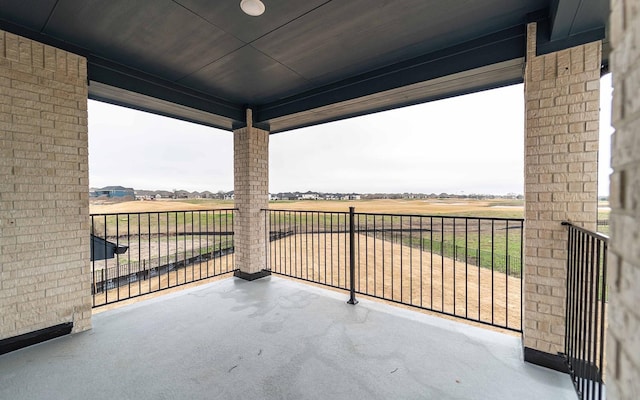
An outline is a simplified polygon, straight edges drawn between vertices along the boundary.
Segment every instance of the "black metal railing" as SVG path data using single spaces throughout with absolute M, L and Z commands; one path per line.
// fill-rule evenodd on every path
M 607 219 L 598 219 L 596 224 L 597 228 L 597 232 L 605 235 L 609 233 L 609 220 Z
M 567 286 L 565 344 L 565 356 L 571 376 L 580 399 L 604 399 L 604 361 L 607 299 L 607 263 L 608 237 L 565 222 L 568 229 Z
M 270 272 L 347 290 L 357 293 L 516 331 L 522 331 L 522 293 L 523 219 L 515 219 L 357 213 L 353 210 L 349 212 L 266 210 L 265 215 Z
M 265 217 L 266 231 L 269 235 L 269 260 L 270 270 L 275 273 L 290 276 L 336 288 L 348 289 L 347 277 L 349 257 L 348 245 L 349 214 L 345 212 L 289 211 L 267 211 Z
M 99 306 L 213 277 L 233 271 L 234 265 L 234 209 L 205 210 L 106 214 L 91 214 L 91 255 L 93 308 Z

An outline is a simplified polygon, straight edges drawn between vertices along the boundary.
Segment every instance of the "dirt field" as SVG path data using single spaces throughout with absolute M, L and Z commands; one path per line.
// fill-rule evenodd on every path
M 489 217 L 487 216 L 522 218 L 524 211 L 524 202 L 519 200 L 493 199 L 495 200 L 448 199 L 409 200 L 386 200 L 328 201 L 321 200 L 313 201 L 270 201 L 270 209 L 289 210 L 338 211 L 347 212 L 350 205 L 356 207 L 357 212 L 438 215 L 442 214 Z M 170 200 L 134 201 L 114 203 L 92 200 L 89 211 L 93 214 L 106 213 L 146 212 L 196 210 L 227 208 L 234 208 L 234 201 L 208 200 Z M 602 200 L 598 205 L 598 219 L 607 219 L 610 211 L 608 202 Z
M 203 210 L 225 208 L 234 208 L 233 201 L 208 201 L 206 200 L 190 202 L 177 200 L 155 200 L 151 201 L 133 201 L 109 203 L 102 201 L 90 203 L 90 214 L 120 213 L 151 212 L 174 211 Z
M 165 289 L 181 285 L 200 280 L 201 284 L 211 282 L 214 278 L 204 279 L 209 277 L 227 272 L 233 271 L 234 267 L 234 255 L 228 255 L 220 258 L 213 259 L 202 263 L 194 264 L 142 280 L 119 286 L 121 287 L 95 294 L 95 306 L 111 302 L 136 296 L 148 294 L 156 292 L 161 294 L 168 293 Z M 98 309 L 103 312 L 103 306 Z M 107 309 L 114 308 L 112 306 Z

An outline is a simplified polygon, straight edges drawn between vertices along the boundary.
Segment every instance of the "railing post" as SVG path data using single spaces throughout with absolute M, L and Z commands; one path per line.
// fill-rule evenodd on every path
M 355 207 L 349 207 L 349 220 L 350 218 L 349 226 L 350 248 L 350 298 L 347 303 L 354 305 L 359 302 L 355 299 L 355 223 L 354 219 L 355 215 Z

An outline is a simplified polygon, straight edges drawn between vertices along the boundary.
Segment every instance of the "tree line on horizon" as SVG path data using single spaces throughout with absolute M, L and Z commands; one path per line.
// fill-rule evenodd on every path
M 496 199 L 503 199 L 524 200 L 524 195 L 515 193 L 499 194 L 484 194 L 478 193 L 462 194 L 455 194 L 443 192 L 439 193 L 415 193 L 411 192 L 395 193 L 380 193 L 330 192 L 308 191 L 304 192 L 296 191 L 294 192 L 279 192 L 270 194 L 270 200 L 349 200 L 398 199 L 475 199 L 479 200 Z M 206 191 L 191 191 L 176 189 L 170 191 L 166 190 L 142 190 L 117 186 L 110 186 L 100 189 L 91 189 L 91 193 L 98 193 L 102 190 L 107 189 L 119 189 L 133 192 L 138 199 L 207 199 L 230 200 L 234 200 L 234 191 L 226 191 L 220 190 L 216 192 Z

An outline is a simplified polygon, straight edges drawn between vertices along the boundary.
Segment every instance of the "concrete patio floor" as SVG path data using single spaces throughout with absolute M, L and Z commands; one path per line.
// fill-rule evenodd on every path
M 93 330 L 57 339 L 0 356 L 0 399 L 380 399 L 577 399 L 568 375 L 524 363 L 520 338 L 360 298 L 357 306 L 346 305 L 347 295 L 276 277 L 269 277 L 251 282 L 231 278 L 97 314 L 93 318 Z

